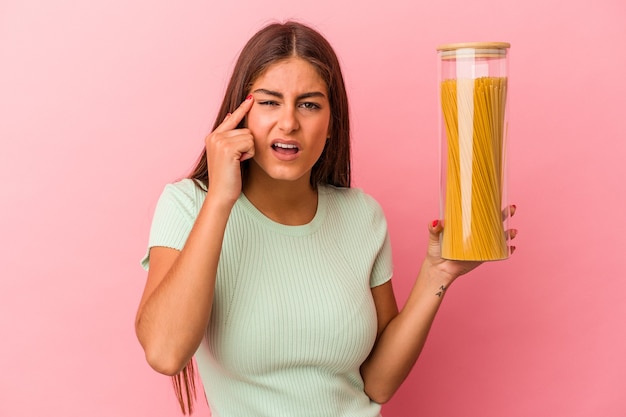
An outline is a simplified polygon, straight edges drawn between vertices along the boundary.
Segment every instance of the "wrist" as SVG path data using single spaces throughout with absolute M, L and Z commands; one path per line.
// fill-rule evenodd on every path
M 206 196 L 205 200 L 197 216 L 206 219 L 212 219 L 212 222 L 227 222 L 233 207 L 237 200 L 238 199 L 227 198 L 226 196 L 216 193 L 212 193 L 209 191 Z
M 449 271 L 442 262 L 434 262 L 428 257 L 423 261 L 422 267 L 424 275 L 431 286 L 438 288 L 443 285 L 447 289 L 458 277 L 457 275 Z
M 207 206 L 214 210 L 230 212 L 230 211 L 238 199 L 240 194 L 241 193 L 229 195 L 231 194 L 225 192 L 221 192 L 216 186 L 213 190 L 209 187 L 203 206 Z

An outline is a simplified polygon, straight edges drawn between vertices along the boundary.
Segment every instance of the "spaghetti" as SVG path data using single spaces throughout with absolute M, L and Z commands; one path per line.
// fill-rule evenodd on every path
M 444 80 L 441 84 L 441 102 L 447 140 L 447 174 L 444 215 L 445 223 L 442 242 L 442 256 L 447 259 L 484 261 L 503 259 L 508 256 L 508 251 L 502 216 L 503 185 L 504 119 L 507 85 L 507 77 L 482 77 L 474 79 L 464 78 Z

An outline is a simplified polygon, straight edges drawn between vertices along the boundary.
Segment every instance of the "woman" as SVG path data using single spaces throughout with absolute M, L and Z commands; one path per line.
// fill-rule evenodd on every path
M 399 313 L 391 285 L 391 254 L 385 218 L 379 205 L 370 196 L 350 187 L 350 136 L 347 97 L 337 57 L 328 42 L 315 30 L 294 22 L 269 25 L 254 35 L 244 48 L 236 64 L 212 133 L 205 140 L 205 149 L 190 178 L 166 186 L 155 211 L 148 252 L 142 263 L 150 270 L 137 315 L 136 332 L 150 365 L 157 371 L 174 377 L 181 406 L 185 412 L 184 391 L 191 408 L 194 354 L 213 416 L 379 416 L 381 404 L 388 401 L 408 374 L 419 355 L 445 291 L 456 278 L 479 265 L 475 262 L 454 262 L 441 259 L 438 237 L 443 228 L 439 221 L 431 222 L 429 249 L 406 305 Z

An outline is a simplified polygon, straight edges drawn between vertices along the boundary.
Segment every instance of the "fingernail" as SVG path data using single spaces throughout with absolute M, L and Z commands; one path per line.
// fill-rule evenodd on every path
M 252 93 L 251 95 L 250 93 L 246 98 L 246 100 L 251 100 L 253 97 Z
M 434 220 L 432 223 L 432 228 L 434 228 L 438 225 L 439 221 L 440 220 Z
M 226 115 L 226 117 L 230 117 L 231 115 L 231 114 L 229 111 Z

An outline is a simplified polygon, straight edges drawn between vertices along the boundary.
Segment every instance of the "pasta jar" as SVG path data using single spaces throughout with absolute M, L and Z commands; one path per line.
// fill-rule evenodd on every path
M 502 42 L 446 44 L 438 47 L 439 77 L 440 92 L 439 96 L 440 142 L 441 161 L 440 210 L 444 225 L 441 241 L 442 257 L 446 259 L 484 261 L 500 260 L 508 258 L 507 229 L 508 224 L 506 177 L 507 117 L 508 51 L 511 44 Z

